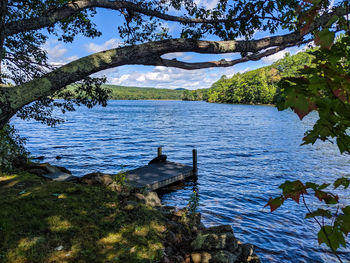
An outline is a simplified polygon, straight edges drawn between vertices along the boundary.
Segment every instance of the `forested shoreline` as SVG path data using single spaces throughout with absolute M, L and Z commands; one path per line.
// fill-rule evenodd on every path
M 312 56 L 305 51 L 294 55 L 287 53 L 284 58 L 277 61 L 271 65 L 242 73 L 238 73 L 230 77 L 223 75 L 220 79 L 213 83 L 211 87 L 207 89 L 188 90 L 184 88 L 182 89 L 165 89 L 121 86 L 108 84 L 102 86 L 110 91 L 109 99 L 116 100 L 173 100 L 196 101 L 205 101 L 213 103 L 244 104 L 276 104 L 281 98 L 281 92 L 278 84 L 282 77 L 294 77 L 298 76 L 298 70 L 306 66 L 311 66 Z
M 281 98 L 281 91 L 278 84 L 282 77 L 294 77 L 298 76 L 297 70 L 311 65 L 312 56 L 306 52 L 300 52 L 293 56 L 287 53 L 284 58 L 279 60 L 271 65 L 242 73 L 238 73 L 229 78 L 224 75 L 208 89 L 184 90 L 182 100 L 193 101 L 206 101 L 214 103 L 250 104 L 276 104 Z

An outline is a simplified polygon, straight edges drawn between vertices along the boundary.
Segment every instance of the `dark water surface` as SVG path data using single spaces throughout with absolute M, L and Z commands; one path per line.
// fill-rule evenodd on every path
M 280 193 L 278 186 L 286 180 L 296 180 L 322 182 L 329 182 L 336 177 L 350 173 L 350 156 L 340 156 L 337 148 L 329 143 L 320 143 L 313 146 L 300 146 L 302 135 L 313 123 L 316 117 L 309 117 L 302 122 L 291 111 L 279 112 L 273 107 L 261 106 L 211 104 L 201 102 L 161 101 L 110 101 L 107 108 L 97 107 L 91 110 L 80 108 L 75 112 L 66 115 L 67 122 L 54 128 L 31 122 L 24 122 L 16 119 L 12 121 L 24 136 L 28 137 L 27 147 L 34 156 L 44 155 L 49 163 L 65 166 L 78 176 L 95 171 L 111 173 L 134 168 L 144 165 L 155 156 L 157 147 L 163 146 L 163 152 L 168 155 L 168 159 L 182 163 L 191 164 L 191 148 L 198 149 L 199 178 L 197 182 L 200 198 L 200 208 L 205 225 L 231 224 L 237 237 L 256 246 L 258 254 L 264 262 L 335 262 L 336 260 L 324 245 L 319 246 L 316 239 L 317 227 L 312 221 L 304 219 L 305 208 L 289 201 L 280 209 L 271 214 L 264 206 L 270 196 L 275 196 Z M 192 191 L 193 183 L 187 183 L 183 189 L 163 195 L 163 202 L 169 205 L 186 206 Z M 342 250 L 341 255 L 345 262 L 350 262 L 350 250 Z M 350 204 L 350 196 L 341 196 L 345 203 Z M 318 204 L 312 198 L 309 205 Z M 56 160 L 55 156 L 61 156 L 62 160 Z

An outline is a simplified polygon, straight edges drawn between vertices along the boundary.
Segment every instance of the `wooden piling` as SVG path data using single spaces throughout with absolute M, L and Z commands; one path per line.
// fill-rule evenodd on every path
M 158 147 L 157 152 L 157 156 L 163 155 L 162 154 L 162 147 Z
M 197 159 L 197 150 L 195 149 L 192 150 L 193 160 L 193 174 L 197 176 L 198 172 Z

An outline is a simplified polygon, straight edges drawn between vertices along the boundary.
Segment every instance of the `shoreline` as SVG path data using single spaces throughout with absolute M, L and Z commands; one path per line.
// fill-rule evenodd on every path
M 96 262 L 105 262 L 107 256 L 122 251 L 119 258 L 125 258 L 122 262 L 139 262 L 135 257 L 132 261 L 126 259 L 144 253 L 145 246 L 150 246 L 154 248 L 147 257 L 153 262 L 191 262 L 195 263 L 206 262 L 228 263 L 240 262 L 244 263 L 249 262 L 254 263 L 261 262 L 255 254 L 253 245 L 245 244 L 236 239 L 230 225 L 223 225 L 206 228 L 201 222 L 200 214 L 187 208 L 180 209 L 163 205 L 156 192 L 135 191 L 122 182 L 117 182 L 116 178 L 112 175 L 97 173 L 93 176 L 83 177 L 75 182 L 58 182 L 45 179 L 27 172 L 21 172 L 16 175 L 0 175 L 0 193 L 5 197 L 17 199 L 19 195 L 23 204 L 16 213 L 25 214 L 30 217 L 26 221 L 37 220 L 42 221 L 41 230 L 37 234 L 44 239 L 53 232 L 58 233 L 63 232 L 61 237 L 51 246 L 40 253 L 55 255 L 56 262 L 62 262 L 66 260 L 80 260 L 85 257 L 80 252 L 73 253 L 72 243 L 75 237 L 83 234 L 85 239 L 91 239 L 88 232 L 82 234 L 79 229 L 71 228 L 76 214 L 69 211 L 58 212 L 60 208 L 55 206 L 60 204 L 73 206 L 78 208 L 84 203 L 91 203 L 93 198 L 101 197 L 98 202 L 86 211 L 91 215 L 101 209 L 98 203 L 111 203 L 106 196 L 117 201 L 114 211 L 123 214 L 124 227 L 134 230 L 124 234 L 122 239 L 115 237 L 120 235 L 112 231 L 110 235 L 101 234 L 109 230 L 97 226 L 101 223 L 100 215 L 91 217 L 81 215 L 75 224 L 79 225 L 83 228 L 87 227 L 83 222 L 89 219 L 90 224 L 97 224 L 95 229 L 96 235 L 101 237 L 88 246 L 94 246 L 98 252 L 109 250 L 105 254 L 101 254 L 100 259 L 96 258 Z M 15 242 L 0 249 L 9 253 L 0 253 L 0 257 L 8 257 L 6 262 L 17 262 L 25 253 L 19 247 L 15 248 Z M 19 233 L 4 233 L 13 236 L 18 235 L 27 242 L 33 242 L 28 239 L 33 229 L 27 229 L 18 226 Z M 52 217 L 51 213 L 55 214 L 53 218 L 61 218 L 56 224 L 56 228 L 47 228 L 46 223 L 48 218 Z M 50 203 L 50 217 L 47 217 L 48 211 L 40 211 L 39 215 L 34 212 L 46 201 Z M 127 249 L 119 248 L 119 243 L 128 240 Z M 75 235 L 64 238 L 64 233 L 68 230 L 75 232 Z M 39 261 L 33 253 L 31 261 L 28 257 L 26 262 Z M 32 210 L 25 212 L 23 206 L 29 206 L 30 202 Z M 119 225 L 119 218 L 114 218 L 114 224 Z M 0 211 L 0 216 L 7 208 L 5 204 L 3 211 Z M 11 254 L 9 251 L 19 251 Z M 78 197 L 77 201 L 72 197 Z

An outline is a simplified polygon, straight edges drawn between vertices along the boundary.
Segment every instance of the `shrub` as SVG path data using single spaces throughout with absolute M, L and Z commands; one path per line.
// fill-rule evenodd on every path
M 26 140 L 18 135 L 17 130 L 11 125 L 6 125 L 0 132 L 0 171 L 10 171 L 14 169 L 18 163 L 22 162 L 27 160 L 28 152 L 25 150 L 24 145 Z

